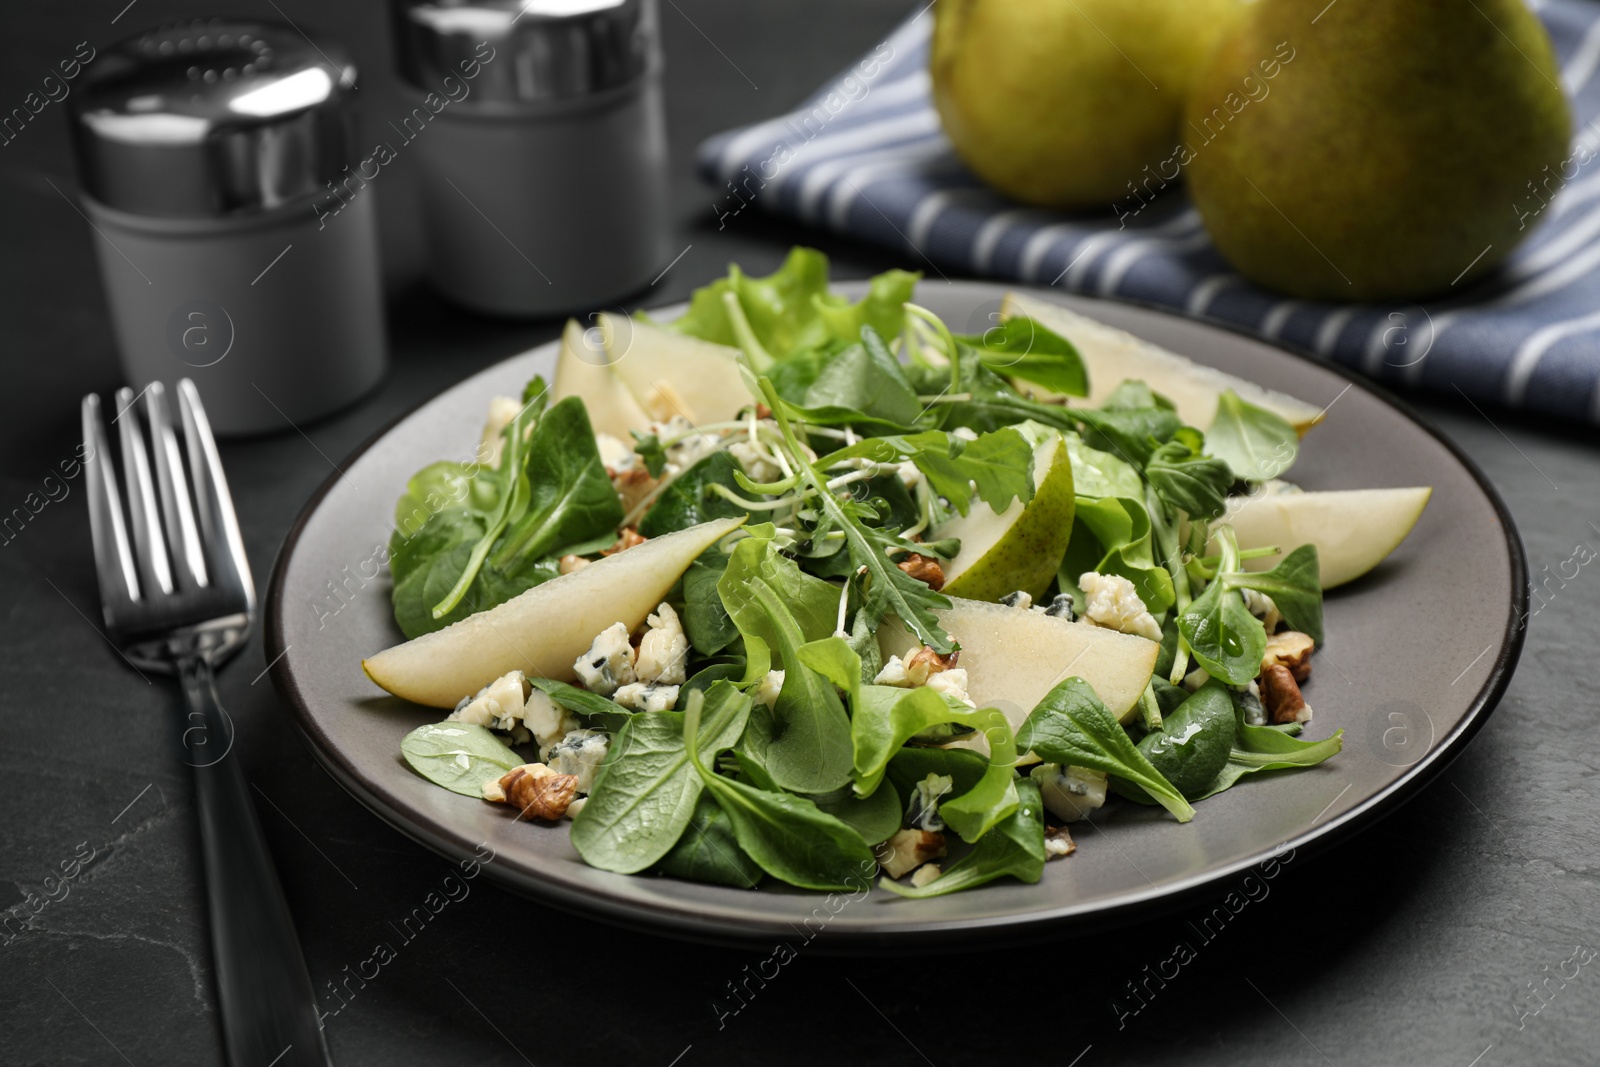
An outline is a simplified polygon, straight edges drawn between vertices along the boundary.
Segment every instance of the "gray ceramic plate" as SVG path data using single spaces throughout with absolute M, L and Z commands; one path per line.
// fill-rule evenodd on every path
M 1201 804 L 1192 823 L 1180 826 L 1157 811 L 1124 804 L 1076 830 L 1077 854 L 1051 864 L 1035 886 L 1007 880 L 947 897 L 911 902 L 879 890 L 850 901 L 780 887 L 743 891 L 655 877 L 614 875 L 583 865 L 569 842 L 567 827 L 513 822 L 511 810 L 448 792 L 416 776 L 398 756 L 400 738 L 440 714 L 385 695 L 362 674 L 360 660 L 402 639 L 389 613 L 389 587 L 376 556 L 389 537 L 393 503 L 410 473 L 439 458 L 471 454 L 491 395 L 517 395 L 530 376 L 553 370 L 555 343 L 518 355 L 455 386 L 376 436 L 320 489 L 288 537 L 275 569 L 266 606 L 266 643 L 275 681 L 316 757 L 359 800 L 401 831 L 450 858 L 463 858 L 483 842 L 496 853 L 486 871 L 507 886 L 562 908 L 649 931 L 704 940 L 741 943 L 793 936 L 809 920 L 823 951 L 989 944 L 1125 919 L 1219 886 L 1281 850 L 1324 843 L 1374 821 L 1443 768 L 1479 728 L 1506 685 L 1521 647 L 1527 584 L 1522 550 L 1510 518 L 1486 479 L 1446 441 L 1391 400 L 1337 371 L 1222 329 L 1150 310 L 1065 296 L 1054 290 L 1041 294 L 1204 362 L 1329 408 L 1325 422 L 1306 439 L 1292 478 L 1310 489 L 1432 485 L 1435 491 L 1422 520 L 1399 550 L 1374 573 L 1326 598 L 1326 643 L 1305 694 L 1317 713 L 1309 738 L 1345 729 L 1344 753 L 1320 768 L 1252 780 Z M 929 284 L 919 298 L 952 324 L 981 330 L 1004 290 L 992 284 Z

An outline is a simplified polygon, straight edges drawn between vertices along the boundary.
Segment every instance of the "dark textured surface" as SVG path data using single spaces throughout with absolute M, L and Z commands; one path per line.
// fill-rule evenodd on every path
M 263 671 L 259 639 L 222 674 L 221 688 L 323 1002 L 336 1063 L 709 1063 L 978 1063 L 1026 1059 L 1094 1064 L 1591 1064 L 1600 1034 L 1600 932 L 1596 703 L 1589 680 L 1600 630 L 1600 570 L 1561 567 L 1583 541 L 1600 547 L 1600 468 L 1591 439 L 1492 410 L 1426 409 L 1488 472 L 1521 524 L 1536 582 L 1550 576 L 1519 671 L 1502 705 L 1464 756 L 1425 793 L 1372 831 L 1329 854 L 1293 860 L 1207 942 L 1195 932 L 1202 910 L 1031 951 L 925 960 L 796 958 L 785 963 L 622 933 L 537 906 L 476 880 L 407 942 L 392 928 L 443 883 L 448 865 L 382 825 L 323 775 L 291 732 Z M 0 1063 L 217 1063 L 221 1056 L 205 933 L 189 774 L 178 758 L 176 692 L 131 672 L 100 637 L 80 481 L 0 548 L 0 814 L 0 910 L 20 903 L 83 844 L 96 858 L 0 946 Z M 73 188 L 59 106 L 53 104 L 0 153 L 4 389 L 0 389 L 0 512 L 22 505 L 75 446 L 77 397 L 118 384 L 87 226 L 53 187 Z M 700 135 L 788 106 L 903 16 L 905 5 L 854 0 L 766 6 L 674 0 L 664 3 L 677 248 L 694 247 L 639 303 L 672 302 L 731 258 L 765 272 L 802 233 L 744 213 L 718 229 L 709 191 L 690 176 L 689 151 Z M 446 308 L 413 282 L 417 252 L 403 159 L 377 187 L 390 280 L 394 373 L 360 408 L 298 432 L 223 447 L 250 556 L 263 584 L 284 531 L 331 466 L 388 419 L 470 372 L 556 334 L 556 323 L 491 323 Z M 9 111 L 72 46 L 196 10 L 141 0 L 112 27 L 116 1 L 103 5 L 11 5 L 0 19 L 0 105 Z M 380 4 L 212 5 L 216 13 L 280 10 L 347 42 L 365 66 L 368 117 L 394 106 Z M 1195 954 L 1120 1025 L 1112 1001 L 1133 1009 L 1124 985 L 1164 966 L 1181 939 Z M 845 277 L 912 260 L 822 240 Z M 355 974 L 382 941 L 395 953 L 365 984 Z M 737 1015 L 726 983 L 744 980 L 753 992 Z

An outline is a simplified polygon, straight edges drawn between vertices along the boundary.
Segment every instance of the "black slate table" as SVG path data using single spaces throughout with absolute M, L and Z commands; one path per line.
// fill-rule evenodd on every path
M 1060 1064 L 1421 1065 L 1592 1064 L 1600 1060 L 1600 737 L 1596 737 L 1600 569 L 1549 586 L 1507 697 L 1471 746 L 1431 787 L 1374 829 L 1320 856 L 1298 859 L 1208 941 L 1189 927 L 1211 905 L 1070 941 L 949 958 L 829 958 L 805 951 L 762 982 L 748 979 L 763 957 L 654 939 L 554 911 L 477 880 L 367 980 L 374 947 L 442 881 L 447 863 L 382 824 L 325 776 L 296 737 L 266 677 L 259 638 L 224 672 L 220 687 L 239 728 L 238 749 L 297 920 L 337 1064 L 959 1064 L 1026 1061 Z M 178 757 L 176 692 L 128 671 L 101 635 L 81 482 L 49 499 L 45 477 L 74 453 L 79 396 L 120 385 L 87 226 L 67 199 L 74 181 L 58 104 L 0 150 L 0 337 L 0 514 L 31 501 L 38 513 L 0 547 L 0 913 L 0 1064 L 220 1063 L 190 774 Z M 665 0 L 661 15 L 667 55 L 676 264 L 636 305 L 675 302 L 732 260 L 764 273 L 798 240 L 822 246 L 845 278 L 908 262 L 746 213 L 718 222 L 711 191 L 692 176 L 692 147 L 706 134 L 788 108 L 908 13 L 902 0 Z M 249 555 L 262 586 L 294 516 L 336 462 L 389 420 L 470 372 L 557 335 L 558 323 L 486 321 L 444 305 L 418 282 L 411 176 L 403 159 L 378 181 L 394 366 L 383 388 L 355 408 L 321 423 L 223 447 Z M 10 4 L 0 16 L 0 109 L 9 110 L 73 47 L 195 13 L 282 15 L 346 42 L 362 65 L 368 122 L 398 110 L 381 3 L 101 1 Z M 1600 471 L 1592 432 L 1424 399 L 1418 405 L 1486 470 L 1519 521 L 1536 582 L 1600 538 Z M 35 914 L 47 874 L 92 851 L 93 858 Z M 1170 962 L 1179 940 L 1195 950 L 1180 968 Z

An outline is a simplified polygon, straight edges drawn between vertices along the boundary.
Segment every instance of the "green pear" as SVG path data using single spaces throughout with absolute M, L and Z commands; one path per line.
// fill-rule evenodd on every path
M 1165 180 L 1154 177 L 1163 163 L 1172 160 L 1186 96 L 1193 78 L 1216 40 L 1237 16 L 1242 0 L 939 0 L 931 59 L 934 99 L 948 137 L 963 160 L 986 183 L 1021 202 L 1055 208 L 1105 207 L 1134 195 L 1154 180 L 1162 186 L 1179 174 L 1174 161 Z
M 959 538 L 962 544 L 956 556 L 945 565 L 944 593 L 969 599 L 994 601 L 1018 589 L 1041 597 L 1054 578 L 1070 537 L 1075 509 L 1074 481 L 1066 444 L 1059 432 L 1053 432 L 1034 447 L 1034 496 L 1025 504 L 1016 499 L 1001 513 L 979 499 L 974 499 L 966 516 L 956 516 L 940 525 L 934 534 L 938 539 Z
M 1468 284 L 1503 260 L 1530 231 L 1545 198 L 1561 185 L 1572 123 L 1550 41 L 1540 23 L 1520 0 L 1337 0 L 1261 0 L 1226 34 L 1195 82 L 1186 114 L 1185 172 L 1196 204 L 1217 247 L 1243 275 L 1295 296 L 1342 301 L 1422 299 Z

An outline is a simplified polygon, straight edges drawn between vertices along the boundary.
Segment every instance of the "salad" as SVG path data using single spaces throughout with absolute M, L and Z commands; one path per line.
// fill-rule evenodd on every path
M 1400 542 L 1426 503 L 1428 489 L 1306 493 L 1282 479 L 1320 414 L 1314 406 L 1196 364 L 1053 304 L 1014 294 L 982 334 L 961 334 L 913 301 L 918 274 L 886 272 L 855 302 L 829 291 L 823 255 L 798 247 L 771 277 L 730 273 L 696 292 L 685 315 L 669 323 L 601 314 L 589 330 L 570 322 L 553 379 L 493 400 L 476 453 L 419 470 L 398 501 L 389 555 L 395 621 L 409 640 L 364 661 L 368 676 L 395 695 L 449 712 L 405 737 L 401 754 L 422 777 L 532 823 L 567 821 L 577 855 L 594 867 L 752 888 L 768 878 L 806 889 L 838 890 L 879 869 L 883 888 L 907 898 L 941 895 L 1007 877 L 1035 883 L 1049 861 L 1074 852 L 1070 824 L 1152 804 L 1188 823 L 1200 802 L 1262 773 L 1312 767 L 1340 753 L 1342 730 L 1313 741 L 1305 688 L 1323 635 L 1323 589 L 1370 570 Z

